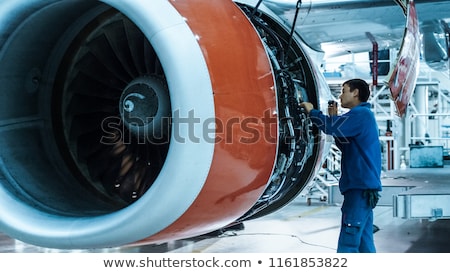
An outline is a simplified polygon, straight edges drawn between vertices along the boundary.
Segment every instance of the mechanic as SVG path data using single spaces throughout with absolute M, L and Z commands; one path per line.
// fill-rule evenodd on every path
M 337 249 L 338 253 L 362 252 L 367 253 L 375 253 L 376 249 L 373 234 L 373 211 L 380 197 L 379 193 L 382 189 L 380 177 L 381 173 L 381 148 L 378 127 L 368 99 L 370 95 L 369 85 L 364 80 L 358 79 L 351 79 L 343 83 L 341 93 L 339 97 L 341 107 L 351 109 L 342 115 L 338 115 L 338 107 L 336 102 L 331 101 L 328 105 L 328 115 L 324 115 L 321 111 L 314 109 L 313 103 L 305 102 L 299 104 L 307 112 L 312 122 L 326 134 L 334 137 L 335 144 L 341 150 L 341 176 L 339 180 L 339 188 L 344 197 L 341 209 L 342 215 L 340 232 Z

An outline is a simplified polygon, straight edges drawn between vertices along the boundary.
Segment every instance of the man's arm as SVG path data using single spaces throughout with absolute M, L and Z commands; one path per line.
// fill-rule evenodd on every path
M 329 105 L 328 109 L 329 115 L 324 115 L 321 110 L 314 109 L 314 105 L 309 102 L 304 102 L 299 104 L 308 114 L 310 116 L 312 123 L 316 125 L 320 130 L 329 135 L 336 137 L 349 137 L 353 135 L 359 131 L 354 127 L 358 127 L 357 120 L 350 122 L 348 120 L 350 116 L 343 116 L 337 115 L 337 103 L 335 102 L 331 105 Z
M 337 115 L 338 111 L 338 109 L 337 102 L 331 101 L 328 104 L 328 114 L 329 116 L 333 116 Z M 313 108 L 314 110 L 314 107 L 312 103 L 308 102 L 304 102 L 300 103 L 300 105 L 301 108 L 305 109 L 308 115 Z

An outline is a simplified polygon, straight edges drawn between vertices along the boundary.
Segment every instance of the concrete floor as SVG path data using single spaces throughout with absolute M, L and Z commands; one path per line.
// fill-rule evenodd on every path
M 127 247 L 104 249 L 97 249 L 75 252 L 106 252 L 185 253 L 281 253 L 292 252 L 315 253 L 335 253 L 339 231 L 340 215 L 340 204 L 331 204 L 314 199 L 309 206 L 305 197 L 300 196 L 291 203 L 277 212 L 261 218 L 245 222 L 243 230 L 230 230 L 218 235 L 203 236 L 190 239 L 171 242 L 166 244 L 135 247 Z M 450 253 L 450 219 L 441 219 L 434 221 L 423 219 L 405 219 L 393 217 L 393 206 L 380 205 L 374 209 L 374 223 L 379 229 L 374 236 L 378 253 Z M 430 169 L 411 170 L 407 172 L 393 172 L 385 176 L 385 183 L 393 183 L 400 177 L 404 180 L 400 183 L 410 181 L 416 183 L 423 183 L 419 177 L 426 178 L 426 185 L 432 185 L 436 182 L 442 184 L 450 183 L 450 168 Z M 47 249 L 25 244 L 0 233 L 0 252 L 69 252 L 53 249 Z

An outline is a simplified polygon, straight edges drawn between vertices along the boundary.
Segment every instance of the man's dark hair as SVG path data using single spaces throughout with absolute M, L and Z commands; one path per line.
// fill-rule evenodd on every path
M 370 96 L 370 91 L 369 86 L 366 81 L 365 81 L 361 79 L 351 79 L 346 81 L 341 85 L 343 85 L 347 84 L 350 88 L 350 91 L 354 91 L 352 90 L 357 89 L 359 90 L 359 100 L 362 102 L 367 102 L 367 101 Z

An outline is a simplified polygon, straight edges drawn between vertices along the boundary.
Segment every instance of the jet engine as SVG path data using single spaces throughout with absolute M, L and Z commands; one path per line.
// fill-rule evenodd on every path
M 99 248 L 136 244 L 153 244 L 197 236 L 250 219 L 258 218 L 278 210 L 291 201 L 310 183 L 321 165 L 327 144 L 298 106 L 300 101 L 309 101 L 320 107 L 330 96 L 329 89 L 309 57 L 296 33 L 277 18 L 260 2 L 252 1 L 153 0 L 149 1 L 120 0 L 86 1 L 52 0 L 2 0 L 0 7 L 0 231 L 16 239 L 39 246 L 63 249 Z

